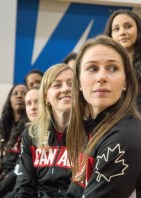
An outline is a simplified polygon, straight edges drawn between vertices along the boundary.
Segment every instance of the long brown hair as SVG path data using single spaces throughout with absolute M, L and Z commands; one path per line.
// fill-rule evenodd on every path
M 136 110 L 135 101 L 137 90 L 137 85 L 135 76 L 133 68 L 131 64 L 127 53 L 125 49 L 118 43 L 111 38 L 107 36 L 101 35 L 94 39 L 90 39 L 86 41 L 82 47 L 79 52 L 76 60 L 76 64 L 74 68 L 73 84 L 72 91 L 72 103 L 71 112 L 68 129 L 67 138 L 67 143 L 69 155 L 70 162 L 72 166 L 72 170 L 73 176 L 77 181 L 84 181 L 85 177 L 86 163 L 87 156 L 90 155 L 96 144 L 102 137 L 106 133 L 121 119 L 126 115 L 130 113 L 134 114 L 135 116 L 139 117 L 138 113 Z M 87 116 L 88 108 L 88 104 L 83 96 L 82 92 L 80 92 L 80 84 L 79 80 L 81 68 L 81 62 L 84 55 L 88 49 L 97 45 L 101 45 L 106 46 L 112 48 L 117 51 L 117 52 L 121 57 L 123 62 L 125 74 L 126 82 L 126 88 L 127 88 L 125 92 L 123 92 L 122 96 L 117 103 L 112 106 L 112 111 L 108 112 L 103 120 L 98 125 L 95 130 L 95 132 L 91 140 L 88 143 L 88 139 L 84 129 L 83 119 L 89 117 Z M 82 161 L 81 165 L 80 165 L 79 160 L 80 153 L 83 153 L 86 158 Z M 80 176 L 76 175 L 80 169 L 81 166 L 83 166 L 83 170 Z

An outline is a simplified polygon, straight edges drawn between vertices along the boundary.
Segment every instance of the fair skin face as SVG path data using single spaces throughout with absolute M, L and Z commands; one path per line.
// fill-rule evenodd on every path
M 32 89 L 28 91 L 25 97 L 26 113 L 29 120 L 32 121 L 34 120 L 37 114 L 38 106 L 38 98 L 39 90 L 37 89 Z
M 125 75 L 123 63 L 120 55 L 113 49 L 107 46 L 97 45 L 88 49 L 85 53 L 83 57 L 81 62 L 80 81 L 80 89 L 83 93 L 83 95 L 85 99 L 92 107 L 93 115 L 92 115 L 94 118 L 103 110 L 117 102 L 121 96 L 124 88 L 125 88 L 126 84 L 125 79 Z
M 63 132 L 65 127 L 66 127 L 65 125 L 69 117 L 71 101 L 71 97 L 72 81 L 72 70 L 68 69 L 68 70 L 63 71 L 60 73 L 58 75 L 55 80 L 51 85 L 47 92 L 46 96 L 45 97 L 45 101 L 50 104 L 52 111 L 55 124 L 58 131 Z
M 114 19 L 112 25 L 112 35 L 111 35 L 114 40 L 118 42 L 128 51 L 129 55 L 133 55 L 134 45 L 137 39 L 137 26 L 135 20 L 129 16 L 125 14 L 118 14 Z
M 36 73 L 31 73 L 33 74 L 29 74 L 26 81 L 28 89 L 32 88 L 33 87 L 40 87 L 41 79 L 42 81 L 42 76 L 40 76 L 40 75 Z
M 11 101 L 11 105 L 14 112 L 15 121 L 18 121 L 20 119 L 21 115 L 21 110 L 22 112 L 25 107 L 25 103 L 24 101 L 25 95 L 27 91 L 27 90 L 26 86 L 22 85 L 17 85 L 12 92 L 11 96 L 11 100 L 9 101 Z

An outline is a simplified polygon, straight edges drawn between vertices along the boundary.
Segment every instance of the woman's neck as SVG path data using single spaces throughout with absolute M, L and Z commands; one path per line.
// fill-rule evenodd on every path
M 127 49 L 128 54 L 131 62 L 133 62 L 133 56 L 134 52 L 133 48 L 131 49 Z
M 67 125 L 69 118 L 70 112 L 53 112 L 53 117 L 55 126 L 57 131 L 64 133 L 63 132 Z
M 21 114 L 17 112 L 14 112 L 14 118 L 15 122 L 18 122 L 20 120 L 21 116 Z

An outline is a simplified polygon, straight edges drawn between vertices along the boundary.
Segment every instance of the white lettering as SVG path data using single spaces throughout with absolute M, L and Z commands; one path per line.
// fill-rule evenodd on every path
M 45 165 L 46 163 L 46 157 L 47 159 L 46 154 L 46 150 L 44 149 L 42 149 L 41 152 L 39 165 Z
M 39 162 L 39 158 L 41 153 L 41 149 L 36 149 L 35 156 L 36 157 L 34 163 L 34 165 L 38 165 Z
M 66 149 L 56 164 L 58 165 L 65 166 L 70 166 L 68 158 L 68 154 Z
M 52 165 L 55 159 L 56 153 L 57 153 L 57 149 L 54 149 L 50 148 L 47 152 L 46 149 L 36 149 L 35 155 L 35 159 L 34 164 L 35 166 L 40 165 L 40 166 L 43 165 Z
M 49 149 L 48 156 L 46 163 L 52 165 L 55 158 L 56 152 L 57 154 L 57 149 L 52 150 L 54 149 Z

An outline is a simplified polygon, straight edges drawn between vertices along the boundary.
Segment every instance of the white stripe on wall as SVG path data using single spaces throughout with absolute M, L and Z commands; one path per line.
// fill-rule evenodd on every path
M 9 91 L 12 86 L 13 82 L 14 64 L 14 60 L 15 42 L 15 38 L 16 20 L 17 4 L 17 0 L 0 0 L 0 114 L 3 106 L 7 97 Z
M 15 39 L 16 19 L 17 4 L 17 0 L 0 0 L 0 83 L 8 84 L 12 84 L 13 80 L 13 76 L 14 60 Z
M 71 3 L 62 3 L 48 2 L 45 0 L 40 0 L 40 2 L 38 16 L 36 31 L 35 41 L 34 44 L 35 44 L 33 50 L 34 48 L 32 60 L 32 64 L 34 64 L 34 63 L 45 45 L 47 43 L 55 28 L 58 24 L 62 18 L 70 4 Z

